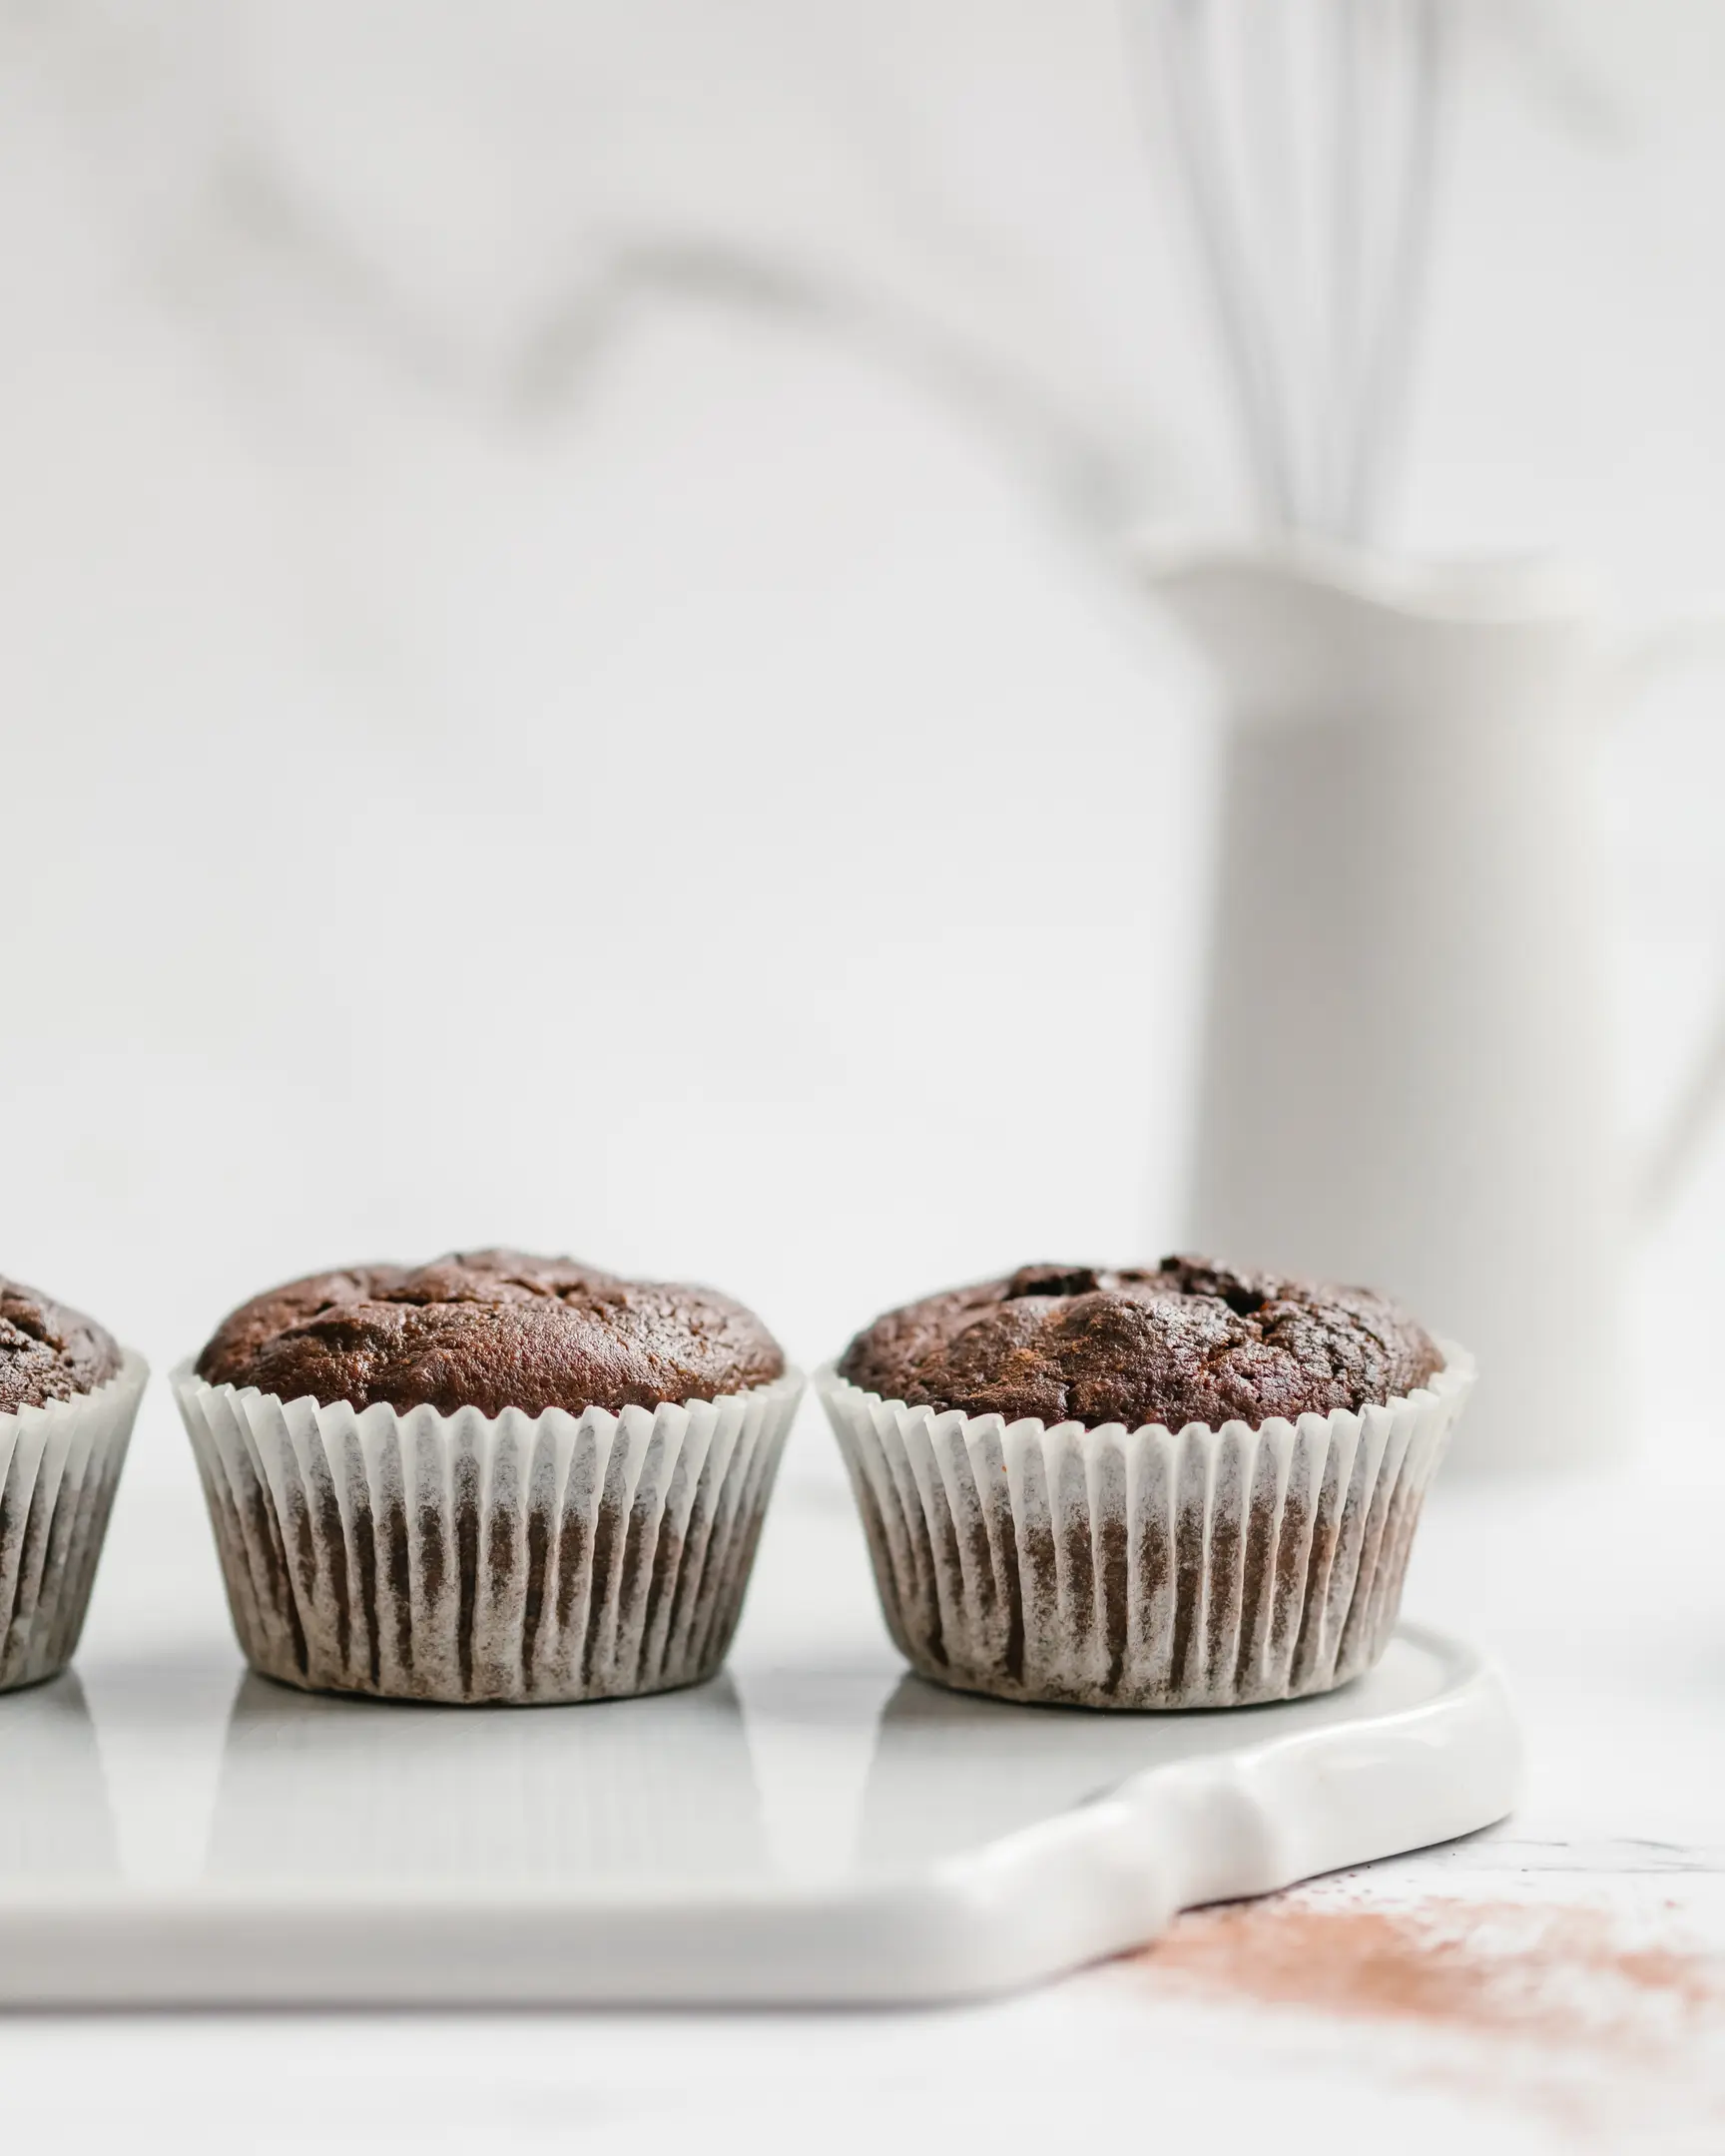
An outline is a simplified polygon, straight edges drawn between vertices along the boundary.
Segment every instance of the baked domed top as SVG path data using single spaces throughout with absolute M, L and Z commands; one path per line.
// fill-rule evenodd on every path
M 123 1354 L 113 1337 L 94 1321 L 21 1284 L 0 1277 L 0 1413 L 66 1400 L 95 1389 L 119 1374 Z
M 423 1266 L 368 1265 L 306 1277 L 259 1296 L 229 1316 L 199 1356 L 197 1374 L 208 1382 L 362 1408 L 382 1401 L 401 1410 L 425 1403 L 446 1414 L 469 1404 L 490 1417 L 511 1406 L 528 1413 L 705 1400 L 770 1382 L 785 1372 L 783 1351 L 759 1320 L 739 1303 L 703 1287 L 622 1280 L 571 1260 L 489 1250 L 451 1255 Z
M 1414 1320 L 1374 1292 L 1234 1271 L 1198 1257 L 1169 1257 L 1152 1271 L 1031 1264 L 1004 1278 L 942 1293 L 886 1314 L 853 1341 L 838 1364 L 839 1374 L 859 1387 L 908 1404 L 1059 1422 L 1186 1425 L 1241 1420 L 1256 1428 L 1269 1418 L 1378 1404 L 1422 1385 L 1443 1364 L 1436 1345 Z

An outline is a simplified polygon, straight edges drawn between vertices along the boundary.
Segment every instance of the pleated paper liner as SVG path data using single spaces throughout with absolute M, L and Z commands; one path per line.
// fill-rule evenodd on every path
M 1446 1363 L 1426 1386 L 1379 1406 L 1246 1424 L 1090 1428 L 914 1407 L 858 1389 L 825 1367 L 815 1380 L 843 1450 L 865 1529 L 882 1610 L 893 1639 L 917 1673 L 940 1684 L 1006 1699 L 1128 1709 L 1210 1708 L 1290 1699 L 1328 1691 L 1373 1667 L 1390 1641 L 1420 1507 L 1473 1379 L 1470 1356 L 1441 1342 Z
M 529 1414 L 325 1405 L 203 1383 L 188 1362 L 172 1380 L 201 1471 L 237 1635 L 250 1662 L 265 1674 L 300 1688 L 453 1703 L 554 1703 L 651 1693 L 700 1682 L 721 1666 L 738 1621 L 776 1468 L 803 1387 L 800 1374 L 710 1402 Z
M 72 1398 L 0 1414 L 0 1692 L 40 1682 L 57 1675 L 73 1659 L 82 1631 L 118 1482 L 148 1374 L 144 1358 L 128 1350 L 117 1375 L 101 1386 Z

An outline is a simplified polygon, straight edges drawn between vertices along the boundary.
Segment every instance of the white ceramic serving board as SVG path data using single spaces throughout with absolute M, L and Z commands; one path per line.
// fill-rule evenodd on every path
M 1019 1708 L 947 1694 L 874 1662 L 753 1656 L 733 1675 L 688 1693 L 576 1708 L 443 1710 L 305 1697 L 238 1672 L 221 1644 L 88 1682 L 110 1705 L 94 1722 L 77 1677 L 0 1700 L 0 2000 L 11 2004 L 897 2001 L 942 1999 L 1018 1986 L 1151 1939 L 1180 1906 L 1276 1888 L 1317 1873 L 1455 1836 L 1497 1820 L 1510 1806 L 1517 1759 L 1514 1725 L 1495 1673 L 1460 1641 L 1406 1626 L 1377 1672 L 1347 1692 L 1303 1704 L 1178 1717 Z

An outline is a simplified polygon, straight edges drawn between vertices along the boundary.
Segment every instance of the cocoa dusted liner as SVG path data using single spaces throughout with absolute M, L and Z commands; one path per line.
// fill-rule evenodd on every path
M 91 1338 L 106 1346 L 88 1366 L 108 1372 L 87 1389 L 63 1390 L 56 1370 L 47 1397 L 0 1407 L 0 1415 L 15 1421 L 0 1470 L 0 1693 L 47 1681 L 69 1666 L 78 1648 L 130 1439 L 149 1373 L 143 1357 L 120 1349 L 101 1329 L 79 1319 Z
M 449 1703 L 548 1703 L 635 1695 L 701 1682 L 720 1667 L 738 1622 L 777 1462 L 803 1386 L 794 1371 L 751 1391 L 708 1401 L 526 1415 L 327 1405 L 202 1382 L 189 1364 L 175 1373 L 175 1390 L 198 1457 L 237 1633 L 249 1661 L 266 1675 L 301 1689 Z
M 815 1379 L 852 1474 L 888 1630 L 913 1669 L 935 1683 L 1010 1700 L 1116 1709 L 1177 1709 L 1255 1704 L 1322 1693 L 1361 1675 L 1378 1661 L 1393 1631 L 1420 1507 L 1472 1379 L 1464 1350 L 1441 1346 L 1441 1366 L 1410 1394 L 1355 1410 L 1186 1428 L 1062 1425 L 914 1406 L 862 1389 L 830 1367 Z

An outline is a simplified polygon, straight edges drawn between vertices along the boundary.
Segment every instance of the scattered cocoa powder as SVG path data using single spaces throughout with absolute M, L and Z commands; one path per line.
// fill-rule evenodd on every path
M 1350 2021 L 1402 2029 L 1419 2042 L 1374 2045 L 1371 2058 L 1387 2074 L 1535 2110 L 1577 2142 L 1606 2138 L 1615 2146 L 1725 2149 L 1725 1960 L 1675 1933 L 1670 1902 L 1633 1912 L 1588 1903 L 1427 1896 L 1404 1902 L 1362 1897 L 1338 1881 L 1253 1902 L 1221 1905 L 1182 1914 L 1161 1941 L 1130 1958 L 1132 1967 L 1168 1995 L 1225 2000 L 1325 2017 L 1337 2031 Z
M 1161 1984 L 1335 2015 L 1423 2023 L 1476 2034 L 1562 2045 L 1607 2042 L 1633 2049 L 1699 2032 L 1725 2033 L 1725 1989 L 1716 1960 L 1681 1944 L 1630 1932 L 1621 1917 L 1595 1906 L 1433 1897 L 1403 1906 L 1305 1898 L 1294 1894 L 1188 1912 L 1139 1960 Z

